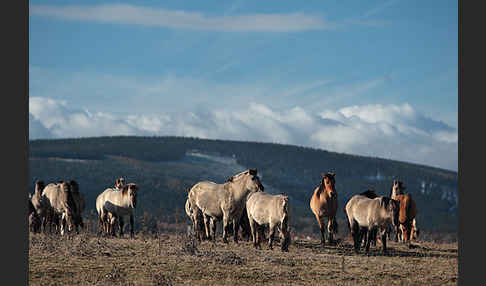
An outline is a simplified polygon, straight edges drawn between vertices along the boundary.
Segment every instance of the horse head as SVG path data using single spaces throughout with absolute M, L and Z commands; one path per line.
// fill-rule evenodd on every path
M 70 182 L 69 180 L 69 184 L 70 184 L 72 188 L 71 191 L 75 193 L 79 193 L 79 185 L 75 180 L 71 180 Z
M 261 182 L 260 179 L 257 174 L 257 169 L 250 169 L 249 168 L 248 173 L 250 176 L 251 180 L 247 180 L 247 189 L 251 190 L 252 191 L 258 192 L 258 191 L 262 192 L 264 191 L 264 187 Z
M 137 185 L 133 183 L 129 183 L 129 184 L 124 185 L 122 191 L 124 196 L 128 199 L 129 205 L 132 208 L 136 208 L 137 200 L 138 193 L 139 189 Z
M 237 184 L 242 183 L 243 185 L 243 189 L 252 192 L 262 192 L 264 191 L 264 187 L 261 182 L 257 174 L 257 169 L 250 169 L 248 170 L 240 173 L 229 178 L 226 182 L 235 183 Z
M 335 187 L 335 173 L 328 172 L 330 173 L 323 173 L 321 174 L 323 178 L 322 177 L 321 185 L 323 192 L 327 193 L 331 198 L 333 198 L 337 197 L 337 193 Z
M 125 184 L 125 179 L 122 177 L 121 177 L 115 180 L 115 182 L 114 187 L 118 189 L 121 189 Z
M 35 193 L 37 193 L 42 194 L 43 188 L 44 190 L 45 185 L 43 181 L 36 181 L 35 186 Z
M 394 180 L 391 191 L 390 197 L 393 198 L 397 195 L 403 194 L 403 190 L 407 189 L 406 188 L 403 184 L 403 182 L 402 181 Z

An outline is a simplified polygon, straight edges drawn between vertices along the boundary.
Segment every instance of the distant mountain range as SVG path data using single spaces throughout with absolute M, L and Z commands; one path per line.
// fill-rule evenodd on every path
M 218 140 L 178 137 L 154 137 L 114 136 L 72 139 L 54 139 L 32 140 L 29 145 L 29 192 L 33 192 L 35 180 L 43 180 L 47 183 L 60 180 L 77 180 L 87 200 L 87 213 L 95 213 L 95 197 L 108 187 L 112 186 L 116 178 L 125 177 L 127 181 L 137 183 L 141 189 L 136 214 L 140 216 L 147 212 L 162 220 L 172 221 L 185 215 L 184 205 L 188 189 L 200 180 L 208 180 L 221 184 L 232 175 L 249 168 L 257 168 L 266 192 L 283 193 L 289 194 L 292 214 L 291 226 L 297 231 L 317 233 L 318 228 L 309 206 L 309 201 L 314 189 L 320 183 L 321 173 L 331 171 L 336 173 L 336 187 L 339 199 L 338 219 L 344 229 L 345 225 L 343 207 L 351 196 L 373 187 L 378 194 L 388 196 L 394 179 L 403 180 L 407 192 L 412 194 L 419 210 L 418 221 L 422 229 L 440 232 L 456 232 L 458 228 L 458 214 L 457 210 L 458 188 L 457 172 L 398 161 L 330 152 L 324 150 L 279 144 Z

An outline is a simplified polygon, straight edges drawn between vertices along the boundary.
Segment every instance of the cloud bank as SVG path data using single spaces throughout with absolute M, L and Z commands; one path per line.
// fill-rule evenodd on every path
M 167 135 L 229 140 L 268 142 L 312 147 L 337 152 L 405 161 L 453 170 L 457 170 L 458 154 L 458 141 L 457 130 L 442 122 L 425 117 L 408 104 L 396 105 L 374 105 L 350 106 L 335 110 L 329 110 L 314 114 L 298 106 L 284 110 L 275 110 L 263 104 L 253 103 L 239 109 L 227 110 L 199 110 L 187 113 L 171 114 L 137 114 L 115 115 L 103 112 L 91 113 L 89 111 L 70 106 L 68 102 L 41 97 L 31 97 L 29 101 L 29 139 L 50 138 L 64 138 L 120 135 L 163 136 Z
M 80 6 L 31 5 L 29 8 L 30 15 L 47 17 L 70 20 L 85 21 L 92 21 L 100 23 L 125 24 L 151 26 L 157 26 L 167 28 L 222 31 L 233 32 L 290 32 L 312 30 L 317 30 L 334 29 L 336 26 L 319 17 L 302 13 L 276 14 L 254 14 L 223 16 L 209 16 L 196 12 L 191 12 L 180 10 L 171 10 L 160 8 L 145 7 L 122 4 L 107 4 L 106 5 Z

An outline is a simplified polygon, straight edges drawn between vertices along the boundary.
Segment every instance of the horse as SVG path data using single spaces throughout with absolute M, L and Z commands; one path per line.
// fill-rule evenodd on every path
M 112 188 L 108 188 L 99 195 L 96 200 L 96 207 L 98 214 L 98 224 L 99 232 L 101 232 L 103 228 L 108 223 L 108 217 L 107 213 L 109 212 L 117 218 L 119 222 L 119 234 L 121 238 L 123 236 L 124 216 L 130 216 L 130 237 L 134 238 L 134 210 L 136 207 L 139 189 L 137 185 L 133 183 L 130 183 L 123 186 L 121 190 L 117 191 Z
M 215 241 L 215 232 L 216 228 L 215 221 L 223 220 L 223 242 L 228 243 L 227 238 L 230 220 L 233 222 L 233 228 L 234 242 L 238 244 L 238 233 L 239 223 L 244 210 L 247 196 L 251 191 L 265 191 L 257 174 L 257 169 L 249 169 L 231 177 L 224 184 L 219 184 L 209 181 L 204 181 L 196 183 L 190 190 L 188 194 L 189 201 L 194 210 L 193 215 L 195 223 L 193 232 L 197 233 L 196 225 L 198 225 L 201 218 L 197 216 L 198 210 L 202 211 L 206 235 L 209 240 Z
M 390 197 L 393 199 L 397 199 L 397 196 L 405 194 L 403 191 L 407 188 L 404 186 L 402 181 L 394 180 L 390 193 Z M 419 234 L 419 230 L 418 230 L 415 217 L 412 220 L 411 224 L 413 228 L 413 232 L 411 234 L 411 238 L 417 238 Z M 395 241 L 398 242 L 399 240 L 403 240 L 402 233 L 403 233 L 399 226 L 396 226 L 394 230 L 395 232 Z M 414 206 L 415 206 L 414 200 L 413 202 Z M 415 211 L 416 211 L 416 207 L 415 207 Z
M 193 229 L 198 231 L 194 233 L 194 234 L 199 241 L 204 240 L 206 239 L 206 235 L 204 229 L 204 223 L 202 217 L 202 213 L 198 208 L 197 213 L 194 213 L 195 211 L 192 207 L 189 200 L 187 198 L 185 206 L 185 210 L 187 215 L 190 219 L 193 225 Z M 198 219 L 195 218 L 197 217 Z
M 273 249 L 272 243 L 273 244 L 275 229 L 278 225 L 280 232 L 280 237 L 282 241 L 281 246 L 281 251 L 287 252 L 290 243 L 289 222 L 288 196 L 283 194 L 277 195 L 272 195 L 262 192 L 254 192 L 249 194 L 246 204 L 247 214 L 251 229 L 251 233 L 254 247 L 260 246 L 260 242 L 263 235 L 263 225 L 269 225 L 269 238 L 268 245 L 270 249 Z M 257 227 L 259 230 L 259 237 L 257 237 Z
M 331 244 L 335 243 L 332 235 L 338 233 L 338 225 L 336 219 L 336 215 L 338 207 L 338 195 L 335 188 L 335 173 L 323 173 L 320 185 L 314 189 L 314 192 L 310 200 L 310 207 L 316 218 L 321 232 L 321 245 L 324 246 L 325 242 L 325 217 L 328 221 L 327 228 L 329 235 L 329 243 Z
M 398 218 L 399 206 L 398 201 L 385 197 L 379 196 L 375 198 L 371 199 L 365 196 L 359 195 L 354 195 L 348 202 L 345 207 L 345 209 L 354 243 L 355 252 L 358 253 L 361 244 L 363 233 L 363 229 L 367 229 L 367 237 L 365 249 L 367 253 L 369 250 L 371 238 L 375 231 L 380 233 L 383 246 L 383 252 L 386 253 L 386 231 L 389 226 L 398 224 Z
M 373 189 L 369 189 L 365 191 L 359 194 L 359 195 L 364 196 L 371 199 L 378 197 L 375 190 Z M 365 246 L 368 238 L 368 232 L 366 228 L 362 228 L 361 227 L 360 232 L 363 237 L 363 241 L 362 239 L 364 245 L 362 246 Z M 377 230 L 373 231 L 370 237 L 370 244 L 374 246 L 376 246 L 377 238 Z M 349 226 L 349 221 L 348 223 L 348 228 Z
M 31 200 L 32 198 L 32 196 L 29 192 L 28 205 L 28 214 L 29 228 L 30 232 L 37 233 L 40 231 L 41 222 L 39 217 L 34 206 L 33 205 Z
M 45 185 L 43 181 L 36 181 L 35 184 L 34 194 L 32 196 L 30 200 L 35 210 L 37 216 L 41 222 L 41 224 L 43 227 L 44 231 L 46 231 L 46 227 L 48 220 L 49 205 L 47 200 L 46 198 L 42 196 Z
M 416 217 L 418 213 L 416 205 L 413 199 L 411 194 L 401 194 L 396 196 L 396 199 L 400 202 L 399 219 L 399 229 L 402 242 L 408 242 L 409 247 L 412 239 L 416 238 L 416 234 L 418 231 L 416 224 Z
M 77 234 L 78 233 L 79 233 L 78 227 L 84 228 L 84 224 L 82 216 L 82 214 L 84 211 L 86 205 L 84 196 L 83 194 L 79 192 L 79 184 L 74 180 L 72 180 L 68 182 L 71 186 L 72 193 L 76 206 L 77 211 L 74 222 L 74 226 Z
M 119 222 L 119 220 L 116 215 L 110 212 L 106 212 L 105 219 L 102 224 L 102 228 L 105 233 L 110 235 L 115 236 L 116 230 L 116 226 Z M 113 190 L 117 191 L 121 191 L 123 187 L 126 183 L 125 184 L 125 179 L 122 177 L 115 179 L 114 187 Z
M 72 231 L 77 214 L 77 209 L 71 186 L 68 182 L 62 182 L 48 184 L 42 191 L 42 196 L 46 201 L 48 205 L 48 211 L 46 216 L 51 226 L 53 222 L 56 226 L 60 226 L 60 234 L 64 236 L 66 225 L 68 231 Z

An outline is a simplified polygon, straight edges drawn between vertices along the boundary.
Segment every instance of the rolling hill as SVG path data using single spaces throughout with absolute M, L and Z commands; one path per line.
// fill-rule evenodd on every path
M 139 201 L 135 215 L 142 216 L 148 212 L 159 220 L 170 222 L 185 217 L 184 206 L 187 190 L 198 181 L 209 180 L 220 183 L 236 173 L 249 168 L 257 168 L 265 190 L 271 193 L 287 193 L 291 199 L 292 213 L 291 225 L 296 232 L 317 233 L 318 228 L 309 206 L 309 200 L 315 187 L 319 184 L 322 172 L 332 171 L 336 173 L 336 188 L 339 195 L 339 208 L 338 217 L 342 230 L 346 230 L 343 208 L 348 199 L 353 195 L 372 187 L 381 195 L 388 195 L 394 178 L 399 179 L 407 186 L 406 192 L 411 193 L 416 201 L 419 212 L 418 221 L 422 230 L 433 232 L 458 232 L 458 214 L 457 210 L 458 186 L 457 172 L 398 161 L 330 152 L 324 150 L 279 144 L 176 137 L 113 136 L 88 138 L 31 140 L 29 146 L 29 192 L 33 192 L 35 180 L 54 181 L 75 179 L 80 185 L 80 190 L 85 194 L 87 202 L 87 213 L 95 213 L 95 197 L 106 188 L 112 186 L 116 178 L 125 177 L 128 182 L 136 182 L 140 187 Z

